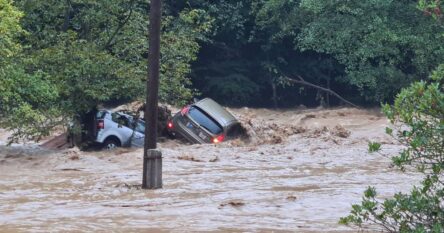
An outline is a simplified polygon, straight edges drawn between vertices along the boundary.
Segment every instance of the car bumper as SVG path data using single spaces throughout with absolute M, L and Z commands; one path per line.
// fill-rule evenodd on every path
M 178 121 L 176 124 L 175 132 L 179 133 L 181 136 L 187 139 L 191 142 L 194 143 L 201 143 L 199 144 L 209 143 L 209 141 L 206 141 L 202 139 L 192 131 L 185 126 L 182 122 Z

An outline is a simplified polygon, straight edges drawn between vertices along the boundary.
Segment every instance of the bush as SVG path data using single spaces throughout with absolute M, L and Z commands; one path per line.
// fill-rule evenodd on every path
M 352 210 L 350 215 L 341 219 L 339 223 L 355 225 L 363 229 L 366 223 L 372 223 L 378 225 L 384 230 L 390 232 L 444 232 L 444 129 L 444 65 L 441 65 L 432 75 L 433 82 L 427 83 L 422 81 L 413 84 L 408 88 L 404 89 L 397 97 L 393 106 L 385 105 L 382 109 L 393 125 L 393 129 L 389 128 L 385 131 L 407 147 L 399 155 L 392 158 L 393 163 L 403 171 L 408 167 L 413 167 L 424 174 L 424 179 L 419 187 L 414 187 L 409 194 L 397 193 L 394 197 L 381 202 L 377 200 L 377 193 L 374 187 L 369 187 L 365 192 L 361 204 L 352 206 Z M 379 146 L 374 143 L 370 143 L 370 151 L 378 150 Z

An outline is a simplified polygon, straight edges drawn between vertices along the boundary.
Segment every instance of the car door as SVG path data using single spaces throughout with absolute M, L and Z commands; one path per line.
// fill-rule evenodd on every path
M 144 146 L 145 134 L 144 136 L 145 128 L 145 122 L 141 121 L 142 120 L 137 120 L 137 123 L 136 121 L 131 141 L 131 146 L 138 147 L 142 147 Z
M 125 116 L 118 113 L 112 113 L 112 119 L 115 124 L 113 128 L 112 129 L 114 132 L 114 134 L 118 134 L 122 141 L 122 146 L 130 146 L 131 140 L 133 134 L 133 130 L 130 127 L 130 121 L 132 120 Z

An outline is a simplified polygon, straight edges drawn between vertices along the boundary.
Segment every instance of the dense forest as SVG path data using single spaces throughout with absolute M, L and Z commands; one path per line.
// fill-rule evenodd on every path
M 368 188 L 360 204 L 352 206 L 351 214 L 339 220 L 343 224 L 360 226 L 367 222 L 379 225 L 387 232 L 444 232 L 444 191 L 444 30 L 442 10 L 444 4 L 439 0 L 268 0 L 209 1 L 197 0 L 182 1 L 164 0 L 161 38 L 160 101 L 181 106 L 196 97 L 210 97 L 227 106 L 243 106 L 283 108 L 301 106 L 337 106 L 349 101 L 361 106 L 380 106 L 392 125 L 385 130 L 404 147 L 399 155 L 392 158 L 393 164 L 402 170 L 417 169 L 424 177 L 423 181 L 408 194 L 399 193 L 382 202 L 373 186 Z M 11 143 L 24 139 L 38 139 L 48 135 L 56 126 L 65 125 L 79 119 L 99 105 L 123 103 L 145 98 L 148 60 L 148 36 L 150 6 L 147 0 L 0 0 L 0 127 L 12 132 Z M 382 145 L 376 142 L 369 142 L 369 152 L 379 152 Z
M 294 0 L 190 1 L 163 1 L 160 99 L 164 102 L 181 105 L 196 97 L 211 97 L 224 105 L 235 106 L 292 107 L 302 105 L 311 106 L 343 104 L 340 100 L 319 89 L 293 83 L 289 79 L 301 79 L 312 84 L 333 90 L 346 99 L 362 106 L 378 105 L 382 102 L 392 102 L 399 90 L 417 80 L 428 80 L 431 73 L 444 59 L 444 42 L 440 8 L 435 1 L 420 1 L 421 9 L 416 1 L 399 0 L 351 1 Z M 0 0 L 0 7 L 0 78 L 0 104 L 3 124 L 32 137 L 70 117 L 86 112 L 98 104 L 139 99 L 145 96 L 144 85 L 147 75 L 149 5 L 147 1 L 135 0 L 114 0 L 100 1 L 70 0 L 58 1 Z

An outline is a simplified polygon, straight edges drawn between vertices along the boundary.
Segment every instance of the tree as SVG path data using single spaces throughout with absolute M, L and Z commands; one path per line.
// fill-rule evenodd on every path
M 21 122 L 23 112 L 13 108 L 13 102 L 3 101 L 2 106 L 9 111 L 3 111 L 2 126 L 15 131 L 12 140 L 29 137 L 37 139 L 46 134 L 57 124 L 65 123 L 75 118 L 80 119 L 85 114 L 100 104 L 121 100 L 143 99 L 145 95 L 144 85 L 146 78 L 148 45 L 147 40 L 148 25 L 146 25 L 149 9 L 147 2 L 136 0 L 84 1 L 86 0 L 46 1 L 32 1 L 22 0 L 15 3 L 16 7 L 10 9 L 20 9 L 24 14 L 21 20 L 21 27 L 28 32 L 15 42 L 24 48 L 19 52 L 11 55 L 8 71 L 0 73 L 0 79 L 9 82 L 9 92 L 0 92 L 0 99 L 12 99 L 6 95 L 12 95 L 30 105 L 26 108 L 34 119 Z M 183 103 L 190 100 L 194 92 L 191 88 L 189 76 L 191 62 L 195 60 L 199 47 L 197 40 L 203 38 L 211 25 L 207 22 L 206 13 L 200 10 L 183 10 L 176 16 L 167 15 L 163 25 L 163 43 L 161 75 L 160 100 L 171 103 Z M 38 93 L 38 104 L 29 102 L 29 92 L 33 94 Z M 41 121 L 42 125 L 37 127 L 35 123 Z M 31 77 L 27 83 L 25 75 Z M 19 125 L 15 124 L 14 119 L 18 119 Z M 31 79 L 36 86 L 30 86 Z M 9 7 L 12 2 L 6 1 Z M 46 111 L 49 105 L 51 111 Z
M 412 1 L 331 1 L 307 0 L 301 2 L 301 7 L 311 13 L 311 20 L 297 37 L 297 46 L 303 50 L 314 50 L 318 52 L 330 54 L 336 58 L 345 68 L 347 75 L 343 80 L 353 85 L 356 85 L 369 100 L 384 101 L 388 100 L 403 87 L 415 80 L 426 79 L 428 75 L 444 58 L 444 51 L 442 33 L 442 28 L 416 10 L 416 3 Z
M 54 101 L 58 98 L 58 92 L 54 90 L 46 75 L 41 72 L 37 72 L 31 75 L 27 74 L 23 67 L 16 64 L 16 57 L 21 51 L 21 47 L 19 37 L 26 34 L 19 23 L 24 14 L 16 8 L 11 0 L 0 0 L 0 125 L 5 125 L 13 130 L 13 137 L 20 135 L 26 135 L 26 137 L 37 137 L 47 133 L 44 127 L 54 123 L 47 120 L 45 116 L 54 114 L 55 110 L 54 106 L 58 104 Z M 32 127 L 27 127 L 23 125 L 32 125 Z
M 394 197 L 383 202 L 378 201 L 376 191 L 372 186 L 366 190 L 361 204 L 352 206 L 351 215 L 340 219 L 341 224 L 353 224 L 362 228 L 367 221 L 379 225 L 383 230 L 391 232 L 444 232 L 444 226 L 444 119 L 444 65 L 440 65 L 431 76 L 431 82 L 420 81 L 403 90 L 398 95 L 393 106 L 385 105 L 383 110 L 396 129 L 387 128 L 386 133 L 395 137 L 406 148 L 399 155 L 392 158 L 393 164 L 403 170 L 407 167 L 413 167 L 426 176 L 419 187 L 414 187 L 410 194 L 397 193 Z M 440 24 L 441 10 L 440 0 L 432 1 L 419 0 L 418 8 L 427 14 L 432 15 Z M 369 143 L 369 152 L 378 151 L 382 146 L 378 143 Z
M 190 1 L 191 7 L 205 10 L 213 20 L 213 26 L 209 39 L 200 42 L 202 47 L 197 62 L 193 64 L 192 80 L 195 87 L 198 88 L 203 95 L 211 97 L 223 104 L 229 104 L 239 106 L 253 103 L 262 97 L 261 92 L 265 91 L 261 86 L 260 64 L 261 54 L 258 52 L 259 48 L 250 41 L 251 32 L 254 19 L 251 13 L 251 1 L 222 1 L 213 2 L 203 1 Z M 184 7 L 178 5 L 175 7 Z
M 9 58 L 18 52 L 20 48 L 20 44 L 18 42 L 17 37 L 24 32 L 23 31 L 20 25 L 20 20 L 24 14 L 20 11 L 15 7 L 14 7 L 11 0 L 0 0 L 0 62 L 4 62 L 5 58 Z
M 253 1 L 258 37 L 264 38 L 268 43 L 271 65 L 288 74 L 301 75 L 313 83 L 322 85 L 331 84 L 358 90 L 367 103 L 377 103 L 381 101 L 392 101 L 394 96 L 403 87 L 408 86 L 411 82 L 427 78 L 429 73 L 444 59 L 444 50 L 442 32 L 442 27 L 418 11 L 415 1 L 387 1 L 383 0 L 371 1 L 343 1 L 301 0 L 297 1 L 282 0 Z M 311 72 L 303 73 L 304 66 L 290 66 L 298 55 L 288 56 L 288 49 L 293 49 L 309 63 L 314 63 L 318 59 L 333 59 L 336 64 L 332 69 L 328 69 L 324 75 L 330 77 L 320 79 L 319 72 Z M 313 70 L 323 70 L 320 65 L 327 62 L 319 62 Z M 423 2 L 440 2 L 432 0 Z M 272 76 L 280 76 L 279 72 Z
M 350 215 L 340 220 L 342 224 L 354 224 L 360 227 L 364 227 L 366 222 L 377 224 L 384 230 L 391 232 L 444 232 L 444 227 L 444 137 L 444 65 L 441 65 L 432 75 L 433 83 L 418 82 L 403 90 L 397 97 L 393 107 L 385 104 L 384 112 L 397 129 L 388 128 L 387 133 L 393 136 L 407 148 L 398 155 L 392 158 L 394 164 L 403 170 L 407 167 L 413 167 L 426 176 L 419 187 L 414 187 L 410 194 L 399 193 L 381 203 L 377 198 L 377 191 L 372 187 L 368 188 L 360 205 L 354 205 Z M 376 143 L 370 143 L 370 151 L 377 151 L 380 146 Z
M 444 4 L 441 0 L 419 0 L 418 3 L 418 9 L 419 9 L 423 11 L 425 15 L 430 15 L 436 20 L 440 23 L 443 23 L 441 22 L 442 18 L 442 8 Z
M 444 232 L 444 226 L 444 106 L 444 65 L 442 64 L 432 74 L 430 83 L 423 81 L 413 83 L 410 87 L 403 90 L 397 97 L 393 106 L 385 105 L 383 110 L 397 130 L 387 128 L 386 133 L 393 136 L 406 147 L 399 155 L 392 158 L 394 165 L 404 170 L 407 166 L 414 167 L 426 176 L 419 187 L 414 187 L 410 194 L 397 193 L 392 199 L 385 200 L 382 204 L 376 198 L 376 190 L 370 186 L 365 193 L 361 205 L 354 205 L 350 215 L 340 219 L 341 224 L 353 224 L 362 228 L 365 222 L 375 223 L 387 231 L 392 232 Z M 432 16 L 440 23 L 441 11 L 442 6 L 439 0 L 434 1 L 420 0 L 417 8 Z M 378 143 L 369 143 L 369 152 L 378 151 L 382 145 Z

